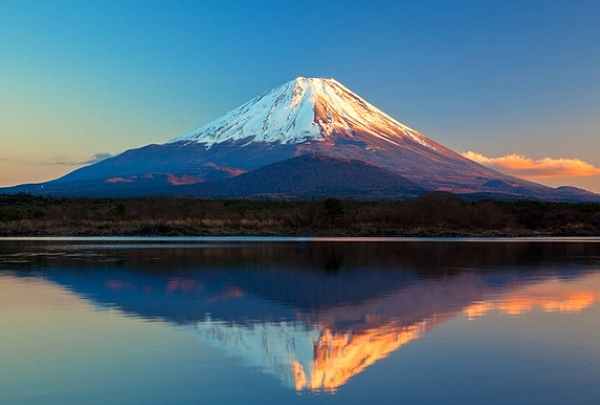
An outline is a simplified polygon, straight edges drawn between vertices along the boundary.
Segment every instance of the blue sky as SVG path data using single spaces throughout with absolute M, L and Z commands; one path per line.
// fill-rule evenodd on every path
M 211 2 L 207 1 L 69 2 L 2 1 L 0 7 L 0 139 L 4 146 L 0 152 L 0 185 L 41 180 L 66 172 L 97 153 L 114 153 L 150 142 L 162 142 L 201 125 L 258 94 L 299 75 L 333 77 L 396 118 L 460 152 L 469 150 L 494 158 L 516 153 L 532 159 L 533 165 L 542 158 L 582 159 L 597 168 L 600 164 L 600 1 L 373 1 L 357 4 L 349 2 Z M 576 184 L 600 190 L 600 174 L 580 176 L 565 175 L 538 179 L 550 184 Z

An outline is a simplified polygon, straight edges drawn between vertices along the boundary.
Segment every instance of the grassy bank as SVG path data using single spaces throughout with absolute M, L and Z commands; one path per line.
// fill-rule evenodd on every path
M 436 193 L 411 201 L 343 201 L 332 199 L 317 201 L 206 200 L 157 198 L 137 199 L 54 199 L 25 196 L 0 196 L 0 236 L 133 235 L 363 235 L 458 236 L 595 236 L 600 235 L 600 204 L 577 204 L 526 202 L 463 201 L 449 194 Z

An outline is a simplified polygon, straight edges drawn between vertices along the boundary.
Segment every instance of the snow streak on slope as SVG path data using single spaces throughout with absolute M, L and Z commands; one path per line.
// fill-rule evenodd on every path
M 366 133 L 398 146 L 399 139 L 412 141 L 435 150 L 435 144 L 419 133 L 387 115 L 333 79 L 309 78 L 299 77 L 258 97 L 253 99 L 222 117 L 191 133 L 174 139 L 170 142 L 190 142 L 201 143 L 210 146 L 227 141 L 272 142 L 287 144 L 295 144 L 310 141 L 325 141 L 334 135 L 353 137 L 356 132 Z

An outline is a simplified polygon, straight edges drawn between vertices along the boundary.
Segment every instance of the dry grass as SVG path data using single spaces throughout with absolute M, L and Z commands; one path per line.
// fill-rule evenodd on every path
M 0 196 L 0 236 L 40 235 L 278 235 L 395 235 L 440 236 L 460 235 L 479 236 L 571 235 L 583 236 L 600 235 L 600 204 L 553 204 L 529 202 L 466 202 L 448 194 L 435 194 L 411 201 L 380 201 L 376 202 L 327 200 L 321 201 L 285 201 L 166 199 L 52 199 L 22 196 Z

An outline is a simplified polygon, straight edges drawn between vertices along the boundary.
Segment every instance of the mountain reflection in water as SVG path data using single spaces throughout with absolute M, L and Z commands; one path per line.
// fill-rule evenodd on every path
M 41 278 L 61 286 L 99 307 L 117 309 L 127 315 L 152 321 L 159 320 L 191 328 L 201 342 L 239 360 L 243 364 L 273 375 L 294 390 L 335 391 L 369 367 L 405 346 L 420 339 L 437 326 L 461 315 L 473 321 L 494 312 L 516 317 L 533 310 L 571 313 L 585 310 L 598 301 L 600 289 L 600 274 L 596 272 L 600 248 L 594 245 L 510 244 L 439 244 L 417 243 L 352 245 L 319 243 L 287 244 L 168 246 L 148 249 L 141 245 L 120 249 L 82 244 L 67 245 L 49 243 L 5 245 L 0 256 L 1 268 L 10 268 L 12 275 Z

